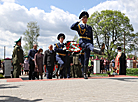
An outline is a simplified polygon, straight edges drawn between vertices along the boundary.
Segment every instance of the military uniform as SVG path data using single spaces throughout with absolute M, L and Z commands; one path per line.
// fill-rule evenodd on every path
M 77 53 L 78 54 L 74 53 L 73 56 L 73 65 L 71 71 L 73 77 L 81 77 L 82 76 L 81 67 L 79 59 L 79 54 Z
M 94 48 L 93 43 L 93 34 L 92 27 L 86 24 L 78 24 L 81 22 L 78 22 L 74 23 L 71 27 L 71 29 L 77 31 L 79 35 L 80 39 L 79 40 L 79 46 L 84 49 L 84 78 L 87 79 L 86 75 L 87 71 L 88 64 L 90 53 L 90 51 L 92 51 L 98 54 L 102 54 L 102 53 L 101 49 Z M 86 11 L 84 11 L 80 14 L 79 19 L 80 19 L 85 16 L 86 17 L 87 17 L 88 19 L 89 15 Z
M 66 60 L 66 51 L 64 50 L 63 49 L 65 45 L 64 43 L 59 43 L 61 42 L 54 44 L 55 48 L 54 46 L 54 50 L 56 53 L 56 60 L 60 65 L 60 69 L 59 67 L 60 71 L 60 78 L 61 78 L 65 77 L 63 78 L 67 77 L 65 75 L 65 67 L 64 69 L 65 65 L 64 67 Z M 60 37 L 64 36 L 63 37 L 65 40 L 65 35 L 61 33 L 62 34 L 59 34 L 57 38 L 59 41 Z
M 21 65 L 20 64 L 24 62 L 23 57 L 24 57 L 23 52 L 23 50 L 21 46 L 15 45 L 12 56 L 12 58 L 14 69 L 13 74 L 14 78 L 19 78 L 19 76 L 21 69 Z M 16 43 L 20 41 L 21 41 L 21 37 L 17 42 L 16 40 Z
M 80 53 L 79 59 L 81 63 L 81 66 L 82 76 L 84 76 L 84 51 L 83 51 L 81 52 Z

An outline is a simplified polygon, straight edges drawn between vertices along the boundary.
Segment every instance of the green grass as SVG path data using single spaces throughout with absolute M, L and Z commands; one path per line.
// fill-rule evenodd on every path
M 93 76 L 108 76 L 108 74 L 90 74 Z
M 0 74 L 0 78 L 4 78 L 2 74 Z
M 108 74 L 91 74 L 91 76 L 108 76 Z M 135 74 L 127 74 L 125 75 L 132 76 L 138 76 L 138 74 L 133 75 Z
M 127 74 L 125 75 L 132 76 L 138 76 L 138 75 L 131 74 Z

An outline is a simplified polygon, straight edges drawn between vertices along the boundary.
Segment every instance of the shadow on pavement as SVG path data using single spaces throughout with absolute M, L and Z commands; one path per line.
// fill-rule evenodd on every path
M 7 96 L 0 96 L 0 97 L 0 102 L 8 102 L 6 101 L 11 102 L 37 102 L 43 100 L 41 99 L 37 99 L 33 100 L 23 99 L 17 97 Z M 1 99 L 1 98 L 5 98 L 3 99 Z
M 138 80 L 138 78 L 109 78 L 109 79 L 121 81 L 130 82 L 138 82 L 138 81 L 135 80 Z
M 22 80 L 29 80 L 29 77 L 21 77 Z
M 7 86 L 10 84 L 0 84 L 0 89 L 11 88 L 19 88 L 19 86 Z M 20 86 L 21 86 L 21 85 L 20 84 Z

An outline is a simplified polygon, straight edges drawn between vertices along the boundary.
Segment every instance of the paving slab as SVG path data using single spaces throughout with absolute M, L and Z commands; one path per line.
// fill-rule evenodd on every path
M 13 82 L 12 81 L 16 79 L 13 79 L 10 82 L 6 81 L 0 81 L 0 102 L 112 102 L 137 102 L 138 98 L 138 77 L 126 76 L 116 76 L 118 77 L 106 78 L 90 78 L 86 80 L 82 78 L 69 79 L 55 80 L 57 79 L 51 80 L 44 79 L 42 80 L 27 81 L 25 80 L 17 79 L 19 81 Z M 10 79 L 5 79 L 8 80 Z

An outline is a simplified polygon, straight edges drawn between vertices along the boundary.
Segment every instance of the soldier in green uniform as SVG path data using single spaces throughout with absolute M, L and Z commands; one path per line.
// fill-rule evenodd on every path
M 19 78 L 19 75 L 21 70 L 21 66 L 24 60 L 23 59 L 24 55 L 23 57 L 23 51 L 21 45 L 21 37 L 19 40 L 15 41 L 16 44 L 14 48 L 12 57 L 14 69 L 13 74 L 14 78 Z
M 73 61 L 72 65 L 73 65 L 71 68 L 71 72 L 73 77 L 82 77 L 81 67 L 79 59 L 79 53 L 76 53 L 76 51 L 73 55 L 73 59 L 72 63 Z

